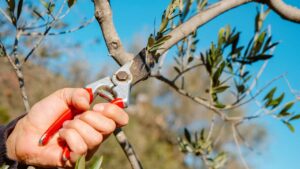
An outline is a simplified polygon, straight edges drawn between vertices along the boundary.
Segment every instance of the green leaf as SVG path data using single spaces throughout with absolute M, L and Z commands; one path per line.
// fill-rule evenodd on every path
M 223 42 L 225 30 L 226 29 L 222 28 L 219 30 L 218 37 L 218 46 L 220 47 Z
M 11 166 L 7 165 L 4 163 L 5 164 L 1 164 L 0 169 L 9 169 L 10 167 Z
M 221 109 L 227 107 L 225 105 L 219 102 L 215 102 L 217 103 L 214 105 L 216 108 L 220 108 Z
M 295 129 L 293 125 L 287 121 L 282 120 L 283 123 L 288 127 L 290 131 L 294 133 L 295 131 Z
M 147 46 L 148 49 L 152 48 L 155 42 L 154 36 L 151 34 L 148 39 Z
M 208 2 L 206 1 L 208 0 L 201 0 L 199 3 L 198 1 L 197 10 L 200 11 L 206 7 Z
M 279 105 L 282 101 L 284 97 L 285 94 L 283 92 L 278 98 L 274 99 L 273 98 L 267 101 L 265 106 L 268 107 L 270 107 L 271 105 L 272 109 L 273 109 Z
M 264 40 L 266 36 L 266 32 L 264 32 L 266 31 L 262 32 L 259 36 L 257 40 L 257 42 L 262 43 Z
M 272 100 L 274 94 L 277 88 L 275 87 L 271 89 L 271 92 L 270 90 L 266 96 L 265 96 L 263 100 Z
M 68 5 L 70 9 L 76 2 L 76 0 L 68 0 Z
M 248 59 L 252 62 L 254 62 L 262 60 L 267 60 L 271 58 L 272 57 L 274 56 L 270 54 L 260 54 L 252 57 L 246 58 Z
M 194 59 L 193 55 L 192 57 L 191 55 L 188 59 L 188 63 L 191 63 Z
M 238 93 L 244 93 L 246 90 L 246 88 L 244 84 L 239 84 L 241 85 L 237 84 L 236 85 L 236 86 Z
M 189 143 L 190 141 L 191 143 L 191 135 L 187 128 L 184 128 L 184 133 L 185 137 Z
M 218 86 L 214 88 L 213 89 L 214 92 L 217 93 L 221 93 L 225 91 L 225 90 L 229 88 L 229 86 L 227 86 L 223 85 L 225 86 Z
M 298 114 L 292 117 L 288 120 L 289 122 L 292 121 L 300 119 L 300 114 Z
M 272 38 L 272 36 L 268 37 L 268 38 L 265 43 L 264 45 L 263 52 L 263 53 L 266 52 L 268 47 L 271 42 Z
M 174 69 L 178 74 L 181 73 L 180 69 L 178 67 L 174 66 Z
M 53 11 L 55 7 L 55 4 L 54 4 L 50 2 L 48 5 L 48 6 L 47 10 L 48 8 L 48 12 L 50 15 Z
M 15 5 L 15 0 L 6 0 L 7 4 L 8 4 L 9 10 L 11 13 L 14 13 Z
M 155 40 L 154 46 L 160 46 L 172 37 L 169 35 L 166 36 L 164 36 L 160 38 L 156 41 Z
M 90 161 L 89 164 L 90 164 L 89 167 L 91 169 L 100 169 L 103 159 L 103 156 L 100 156 L 94 155 Z
M 227 156 L 225 152 L 221 152 L 221 154 L 220 152 L 214 160 L 213 159 L 214 163 L 214 168 L 216 168 L 216 169 L 220 168 L 224 166 L 227 160 Z
M 19 0 L 18 5 L 17 13 L 17 17 L 16 20 L 18 20 L 22 12 L 23 4 L 23 0 Z
M 282 115 L 280 114 L 285 115 L 288 111 L 294 104 L 294 102 L 291 102 L 287 103 L 284 107 L 279 113 L 278 115 Z
M 168 24 L 168 20 L 169 21 L 167 18 L 163 18 L 159 29 L 159 32 L 164 32 L 164 31 L 166 28 Z M 165 17 L 164 13 L 163 16 L 164 17 Z
M 214 72 L 213 78 L 214 84 L 212 85 L 217 85 L 216 82 L 218 82 L 220 77 L 222 74 L 226 64 L 224 63 L 226 62 L 222 62 L 215 73 Z
M 81 156 L 76 162 L 75 169 L 85 169 L 85 156 Z
M 285 95 L 283 92 L 279 97 L 273 100 L 270 104 L 270 107 L 271 105 L 273 109 L 274 108 L 278 106 L 282 101 Z
M 285 116 L 290 116 L 292 114 L 286 111 L 281 111 L 277 116 L 278 118 L 287 117 Z
M 205 131 L 204 127 L 203 129 L 202 127 L 200 134 L 200 138 L 202 141 L 205 140 L 205 135 L 204 137 Z
M 266 51 L 270 49 L 271 49 L 279 44 L 279 42 L 276 42 L 272 44 L 264 49 Z

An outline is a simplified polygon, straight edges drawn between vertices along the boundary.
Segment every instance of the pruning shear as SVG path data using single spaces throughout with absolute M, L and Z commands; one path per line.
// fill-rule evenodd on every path
M 96 97 L 100 96 L 109 101 L 109 102 L 118 106 L 121 108 L 125 108 L 128 106 L 129 102 L 130 89 L 137 82 L 147 78 L 149 74 L 149 70 L 145 62 L 145 50 L 142 50 L 134 59 L 126 63 L 120 68 L 111 76 L 105 77 L 90 84 L 86 85 L 85 90 L 89 93 L 90 97 L 90 105 Z M 47 144 L 53 135 L 62 127 L 63 123 L 67 120 L 71 120 L 78 114 L 83 113 L 73 108 L 70 108 L 62 114 L 46 131 L 39 140 L 39 144 L 42 146 Z M 61 144 L 63 150 L 62 155 L 62 160 L 66 161 L 70 159 L 70 150 L 66 143 L 64 140 Z

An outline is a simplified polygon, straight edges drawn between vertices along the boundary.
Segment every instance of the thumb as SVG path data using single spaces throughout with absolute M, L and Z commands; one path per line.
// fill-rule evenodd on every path
M 78 110 L 80 110 L 84 111 L 88 109 L 89 109 L 90 105 L 89 106 L 90 100 L 90 96 L 88 92 L 85 89 L 81 88 L 65 88 L 55 92 L 54 95 L 55 95 L 65 103 L 68 108 L 72 107 Z
M 35 104 L 32 108 L 28 114 L 28 119 L 31 124 L 40 129 L 45 129 L 47 128 L 63 114 L 63 113 L 71 108 L 73 108 L 79 111 L 84 111 L 89 109 L 90 105 L 89 106 L 90 98 L 89 94 L 85 89 L 81 88 L 65 88 L 57 91 L 45 98 Z

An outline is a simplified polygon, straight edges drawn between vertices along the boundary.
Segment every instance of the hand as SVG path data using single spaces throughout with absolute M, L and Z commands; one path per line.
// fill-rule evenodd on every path
M 67 88 L 59 90 L 35 104 L 31 109 L 28 114 L 18 121 L 13 131 L 9 136 L 6 143 L 7 149 L 7 154 L 10 159 L 16 160 L 30 165 L 46 167 L 58 167 L 71 166 L 75 163 L 79 156 L 92 153 L 103 141 L 109 135 L 118 127 L 125 126 L 128 122 L 128 114 L 114 104 L 104 103 L 96 104 L 91 111 L 89 108 L 89 94 L 83 89 L 75 89 Z M 42 135 L 57 118 L 70 107 L 71 106 L 77 109 L 83 111 L 84 113 L 77 115 L 73 120 L 65 122 L 62 129 L 52 137 L 48 144 L 44 146 L 39 146 L 39 140 Z M 71 151 L 70 160 L 66 162 L 62 162 L 62 149 L 59 143 L 61 139 L 66 141 Z

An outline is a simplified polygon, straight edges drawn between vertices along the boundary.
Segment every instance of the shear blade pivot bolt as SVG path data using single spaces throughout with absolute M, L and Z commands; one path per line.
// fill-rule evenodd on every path
M 121 71 L 116 74 L 116 78 L 120 81 L 126 81 L 128 79 L 128 75 L 127 72 L 123 71 Z

